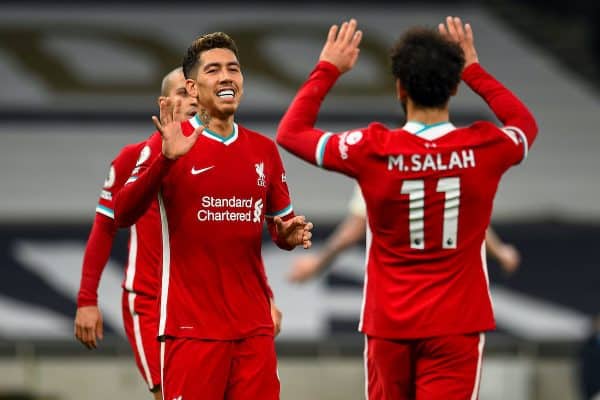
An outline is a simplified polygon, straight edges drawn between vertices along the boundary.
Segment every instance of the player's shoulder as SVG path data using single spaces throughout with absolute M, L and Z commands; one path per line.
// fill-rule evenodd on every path
M 467 127 L 463 127 L 459 129 L 468 129 L 481 133 L 497 133 L 499 129 L 495 124 L 489 121 L 485 121 L 481 120 L 480 121 L 476 121 L 471 124 Z
M 127 161 L 133 159 L 135 160 L 138 156 L 145 142 L 144 140 L 140 142 L 127 144 L 121 148 L 117 155 L 112 162 L 113 165 L 119 165 L 123 163 L 127 163 Z
M 125 145 L 121 150 L 118 156 L 119 157 L 127 157 L 132 156 L 137 157 L 137 156 L 146 143 L 146 139 L 142 141 Z
M 475 134 L 488 137 L 502 135 L 503 131 L 502 128 L 493 123 L 489 121 L 477 121 L 466 127 L 462 127 L 458 129 L 468 130 L 470 134 Z
M 398 130 L 396 129 L 392 129 L 383 123 L 379 122 L 371 122 L 367 127 L 360 129 L 356 130 L 361 132 L 368 137 L 378 138 L 382 136 L 387 136 Z
M 379 148 L 384 145 L 384 147 L 392 140 L 398 140 L 398 132 L 405 132 L 400 128 L 391 128 L 383 123 L 379 122 L 372 122 L 365 128 L 361 129 L 357 129 L 357 131 L 361 132 L 365 143 L 367 143 L 372 147 Z M 406 137 L 413 136 L 410 135 Z
M 388 132 L 391 130 L 386 125 L 380 122 L 374 121 L 375 122 L 371 122 L 367 127 L 366 130 L 370 132 Z
M 493 123 L 488 121 L 478 121 L 468 126 L 469 134 L 473 136 L 477 135 L 482 141 L 497 141 L 504 142 L 506 139 L 518 145 L 519 139 L 519 133 L 514 131 L 514 128 L 506 127 L 500 127 Z

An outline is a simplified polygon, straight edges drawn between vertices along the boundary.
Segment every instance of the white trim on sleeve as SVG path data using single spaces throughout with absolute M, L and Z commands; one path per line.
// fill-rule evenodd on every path
M 100 204 L 96 206 L 96 212 L 114 220 L 114 211 L 107 207 Z
M 326 145 L 330 138 L 333 134 L 332 132 L 325 132 L 319 139 L 318 143 L 317 144 L 315 154 L 315 158 L 317 166 L 321 167 L 323 166 L 323 162 Z
M 506 126 L 500 129 L 504 133 L 517 145 L 520 143 L 523 143 L 523 156 L 521 162 L 525 161 L 528 155 L 528 148 L 529 146 L 527 137 L 523 131 L 519 128 L 514 126 Z

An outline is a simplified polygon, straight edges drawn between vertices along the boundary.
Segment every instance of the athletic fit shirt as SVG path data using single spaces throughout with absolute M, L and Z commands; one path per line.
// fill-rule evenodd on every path
M 147 178 L 157 171 L 160 175 L 158 194 L 163 236 L 163 261 L 159 336 L 166 336 L 221 340 L 232 340 L 258 335 L 273 335 L 273 325 L 270 313 L 270 291 L 266 278 L 261 254 L 262 234 L 265 218 L 292 216 L 292 208 L 282 163 L 274 141 L 234 123 L 234 129 L 230 136 L 223 138 L 208 130 L 202 132 L 190 152 L 175 161 L 168 160 L 161 155 L 162 140 L 159 134 L 152 135 L 143 151 L 149 154 L 134 170 L 128 184 L 120 194 L 125 202 L 136 190 L 155 195 L 147 186 Z M 185 135 L 189 135 L 201 123 L 196 117 L 181 124 Z M 129 215 L 120 215 L 128 221 Z
M 340 133 L 324 132 L 313 128 L 321 102 L 338 77 L 340 72 L 331 64 L 321 61 L 303 86 L 281 122 L 277 136 L 278 143 L 307 161 L 327 169 L 338 171 L 356 179 L 366 202 L 368 221 L 366 274 L 360 330 L 371 336 L 406 339 L 484 331 L 495 328 L 489 289 L 485 256 L 485 231 L 490 221 L 493 201 L 500 178 L 508 168 L 524 159 L 537 131 L 535 121 L 525 106 L 510 92 L 477 64 L 470 65 L 463 73 L 463 80 L 488 103 L 504 126 L 500 128 L 489 122 L 477 122 L 466 128 L 456 128 L 450 122 L 427 126 L 416 122 L 410 122 L 400 129 L 390 129 L 379 123 Z
M 125 146 L 110 165 L 108 176 L 105 181 L 96 210 L 97 215 L 86 249 L 83 266 L 81 286 L 78 301 L 79 306 L 97 304 L 97 291 L 101 274 L 109 258 L 116 227 L 114 223 L 114 202 L 116 195 L 128 179 L 137 162 L 146 141 Z M 160 221 L 157 201 L 153 201 L 146 212 L 130 229 L 128 261 L 122 286 L 127 291 L 132 292 L 155 299 L 158 295 L 160 281 L 161 241 Z M 110 243 L 99 243 L 99 241 L 110 241 Z

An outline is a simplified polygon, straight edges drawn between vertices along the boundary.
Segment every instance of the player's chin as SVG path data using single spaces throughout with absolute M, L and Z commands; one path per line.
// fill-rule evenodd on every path
M 229 116 L 234 115 L 238 108 L 238 103 L 228 103 L 230 104 L 225 103 L 227 104 L 222 104 L 219 108 L 220 113 L 224 116 Z

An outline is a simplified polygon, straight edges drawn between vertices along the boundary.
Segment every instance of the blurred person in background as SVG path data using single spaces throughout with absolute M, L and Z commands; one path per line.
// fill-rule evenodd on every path
M 160 101 L 160 119 L 152 118 L 158 130 L 147 142 L 148 157 L 142 157 L 116 199 L 115 218 L 120 227 L 134 223 L 158 193 L 163 234 L 163 262 L 159 330 L 164 355 L 162 366 L 164 399 L 197 399 L 218 400 L 255 399 L 274 400 L 279 398 L 280 387 L 277 373 L 273 322 L 270 312 L 271 293 L 266 279 L 261 252 L 263 224 L 266 220 L 272 240 L 281 248 L 290 250 L 297 246 L 309 247 L 312 225 L 302 216 L 294 216 L 282 162 L 274 141 L 235 122 L 235 115 L 243 94 L 243 77 L 236 44 L 226 33 L 216 32 L 198 37 L 187 50 L 183 63 L 187 92 L 202 105 L 201 116 L 179 123 L 173 116 L 182 105 L 170 98 Z
M 485 337 L 484 332 L 495 328 L 485 261 L 485 232 L 489 224 L 494 198 L 500 178 L 510 168 L 524 159 L 537 134 L 536 120 L 524 104 L 479 64 L 470 24 L 464 25 L 459 18 L 448 17 L 437 31 L 415 27 L 405 32 L 392 50 L 391 57 L 397 97 L 405 110 L 407 122 L 401 129 L 390 129 L 379 123 L 338 133 L 325 132 L 314 127 L 321 104 L 340 75 L 352 69 L 358 58 L 362 35 L 355 20 L 332 26 L 317 65 L 299 91 L 280 123 L 276 139 L 281 146 L 310 163 L 345 174 L 357 180 L 367 205 L 368 223 L 365 287 L 359 330 L 365 334 L 366 393 L 368 399 L 476 399 L 478 394 Z M 503 125 L 499 127 L 489 122 L 479 121 L 465 128 L 456 128 L 450 121 L 449 98 L 456 93 L 461 78 L 470 88 L 485 100 Z
M 346 217 L 335 229 L 333 233 L 326 239 L 322 248 L 315 254 L 310 254 L 298 257 L 294 260 L 288 275 L 290 281 L 296 283 L 305 282 L 316 277 L 328 269 L 343 251 L 363 240 L 366 233 L 366 206 L 359 187 L 355 186 L 349 203 Z M 486 231 L 486 250 L 500 265 L 506 274 L 512 274 L 519 266 L 521 259 L 518 249 L 514 246 L 503 242 L 490 226 Z
M 157 339 L 158 333 L 159 309 L 158 298 L 160 287 L 161 247 L 161 227 L 157 201 L 153 201 L 144 215 L 130 228 L 129 253 L 123 284 L 122 311 L 125 331 L 133 351 L 139 371 L 157 400 L 162 398 L 160 370 L 160 344 Z M 141 151 L 145 146 L 146 140 L 138 143 L 125 146 L 111 164 L 96 210 L 96 215 L 86 247 L 83 260 L 81 283 L 78 298 L 78 306 L 75 319 L 75 337 L 89 349 L 95 349 L 103 336 L 103 325 L 102 314 L 98 306 L 97 292 L 102 273 L 109 259 L 117 228 L 114 219 L 114 200 L 117 193 L 129 177 L 139 158 L 147 157 L 149 153 Z M 183 121 L 194 117 L 198 111 L 198 100 L 187 93 L 183 69 L 178 67 L 167 74 L 162 81 L 159 103 L 168 97 L 181 103 L 178 113 L 173 118 L 178 121 Z M 276 331 L 280 330 L 281 314 L 272 301 L 271 311 Z

